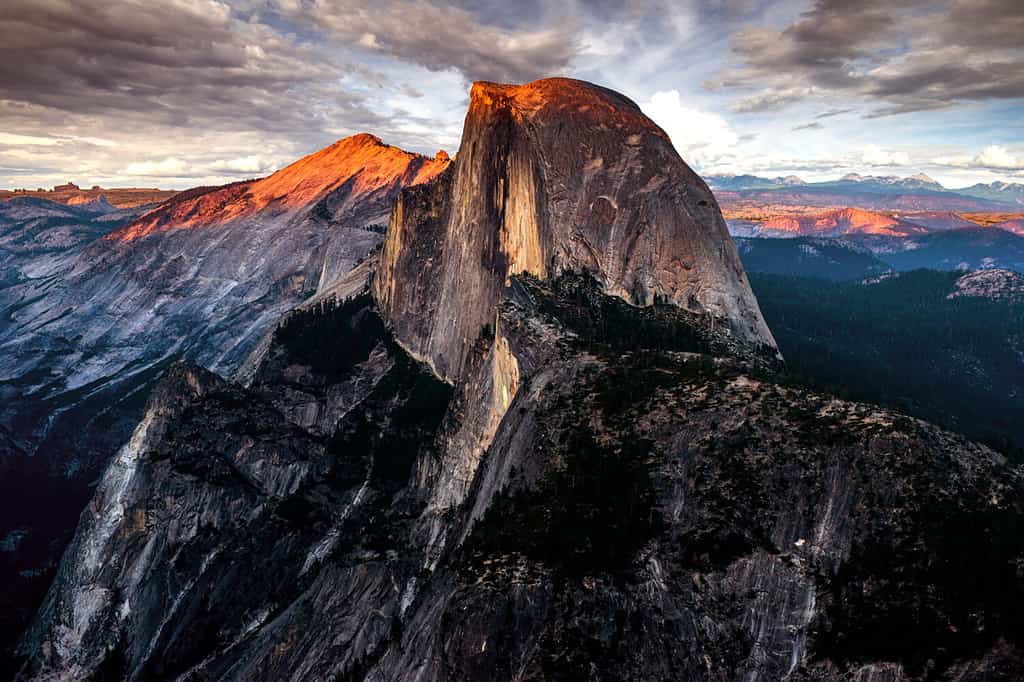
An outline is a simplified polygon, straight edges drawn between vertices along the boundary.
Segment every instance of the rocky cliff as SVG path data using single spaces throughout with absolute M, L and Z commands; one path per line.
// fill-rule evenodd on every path
M 998 454 L 922 422 L 782 384 L 738 361 L 722 357 L 691 331 L 693 320 L 673 307 L 635 308 L 603 293 L 595 281 L 569 275 L 549 284 L 515 276 L 497 314 L 506 350 L 474 350 L 475 387 L 450 388 L 395 344 L 365 292 L 296 313 L 279 328 L 251 387 L 234 386 L 196 367 L 176 366 L 165 376 L 135 434 L 108 469 L 36 624 L 23 641 L 24 679 L 371 679 L 690 679 L 799 680 L 1016 679 L 1024 670 L 1021 646 L 1022 478 Z M 519 386 L 478 465 L 464 480 L 445 468 L 460 432 L 489 413 L 471 398 L 493 391 L 497 357 L 516 357 Z M 439 516 L 436 503 L 456 481 L 447 498 L 458 501 Z
M 510 276 L 524 272 L 545 279 L 567 272 L 590 272 L 607 292 L 640 307 L 665 301 L 714 319 L 746 346 L 774 348 L 774 341 L 760 314 L 715 199 L 703 181 L 679 158 L 667 136 L 627 98 L 600 87 L 579 81 L 555 78 L 514 86 L 482 82 L 473 86 L 458 157 L 442 179 L 402 195 L 393 215 L 374 292 L 381 309 L 406 347 L 431 363 L 440 376 L 451 381 L 464 373 L 467 351 L 485 326 L 493 325 L 496 307 Z
M 380 243 L 390 207 L 401 186 L 426 181 L 445 167 L 447 161 L 405 152 L 366 134 L 341 141 L 264 179 L 225 187 L 184 192 L 142 216 L 122 210 L 98 216 L 85 209 L 26 197 L 0 204 L 0 431 L 13 437 L 0 439 L 0 495 L 8 504 L 0 518 L 0 542 L 10 534 L 22 539 L 0 564 L 0 606 L 5 614 L 20 614 L 35 591 L 24 586 L 45 580 L 88 496 L 102 469 L 140 420 L 156 377 L 178 358 L 189 358 L 226 377 L 235 370 L 283 314 L 319 290 L 328 289 Z M 0 653 L 8 630 L 6 615 L 0 621 Z
M 593 85 L 558 79 L 522 86 L 476 85 L 462 148 L 453 167 L 428 185 L 403 191 L 392 215 L 385 249 L 285 318 L 249 362 L 248 384 L 231 383 L 193 365 L 176 364 L 166 372 L 133 436 L 108 468 L 36 621 L 21 642 L 22 679 L 301 680 L 613 679 L 796 680 L 1014 679 L 1022 674 L 1022 473 L 992 451 L 918 420 L 804 390 L 776 374 L 775 352 L 712 199 L 684 173 L 674 190 L 651 159 L 685 170 L 665 139 L 627 100 Z M 611 209 L 592 219 L 593 188 L 571 172 L 590 163 Z M 620 196 L 613 181 L 631 182 L 645 178 Z M 570 138 L 577 126 L 590 126 L 593 137 Z M 577 144 L 555 145 L 559 131 Z

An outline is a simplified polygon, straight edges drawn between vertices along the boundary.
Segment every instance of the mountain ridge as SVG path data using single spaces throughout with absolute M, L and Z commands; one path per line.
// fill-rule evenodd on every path
M 782 177 L 770 178 L 751 175 L 730 176 L 710 174 L 705 178 L 725 206 L 754 202 L 765 204 L 784 203 L 826 206 L 855 206 L 871 210 L 1002 211 L 1018 210 L 1024 199 L 1022 186 L 999 182 L 949 189 L 922 173 L 905 177 L 893 176 L 874 176 L 850 173 L 837 179 L 797 184 L 788 183 Z
M 913 223 L 904 221 L 885 214 L 857 208 L 842 208 L 808 216 L 781 216 L 770 218 L 762 223 L 760 227 L 763 236 L 772 236 L 794 234 L 802 236 L 823 236 L 828 237 L 852 235 L 908 236 L 916 234 L 925 234 L 928 230 Z
M 76 203 L 97 201 L 101 196 L 117 209 L 132 209 L 144 206 L 153 207 L 177 194 L 178 190 L 162 190 L 155 188 L 106 188 L 95 186 L 89 189 L 82 189 L 71 183 L 48 190 L 41 189 L 35 190 L 0 190 L 0 202 L 21 198 L 34 198 L 43 199 L 57 203 L 74 205 Z
M 127 241 L 109 233 L 137 218 L 144 207 L 96 215 L 82 208 L 24 196 L 0 204 L 0 426 L 20 436 L 16 442 L 0 437 L 0 494 L 11 502 L 0 522 L 0 540 L 10 532 L 27 538 L 23 546 L 39 548 L 0 564 L 0 603 L 12 602 L 11 619 L 24 618 L 41 581 L 46 579 L 80 510 L 100 472 L 143 415 L 147 395 L 165 369 L 179 359 L 190 359 L 226 376 L 232 374 L 284 314 L 318 291 L 331 289 L 384 239 L 379 227 L 401 185 L 447 164 L 445 158 L 429 159 L 384 146 L 373 139 L 358 140 L 350 150 L 362 154 L 345 166 L 345 145 L 338 145 L 313 169 L 302 201 L 276 202 L 268 189 L 268 210 L 251 212 L 252 203 L 242 198 L 252 182 L 178 193 L 156 211 L 163 223 L 143 236 Z M 174 229 L 176 217 L 208 219 L 202 229 Z M 0 651 L 11 634 L 5 618 L 0 624 Z M 38 513 L 51 491 L 63 499 L 49 501 L 47 515 Z M 152 212 L 137 226 L 156 224 Z M 331 180 L 330 173 L 343 170 L 346 176 Z M 40 491 L 38 496 L 23 495 L 25 488 Z M 291 176 L 293 188 L 306 177 Z
M 442 170 L 448 162 L 446 155 L 433 158 L 408 152 L 386 144 L 377 136 L 361 133 L 340 140 L 289 165 L 264 178 L 236 183 L 182 200 L 173 200 L 109 235 L 108 239 L 125 242 L 169 229 L 197 229 L 243 219 L 260 212 L 285 214 L 309 207 L 317 200 L 347 184 L 347 196 L 331 209 L 340 221 L 345 219 L 350 205 L 364 203 L 371 194 L 393 192 L 397 185 L 414 185 L 427 181 Z

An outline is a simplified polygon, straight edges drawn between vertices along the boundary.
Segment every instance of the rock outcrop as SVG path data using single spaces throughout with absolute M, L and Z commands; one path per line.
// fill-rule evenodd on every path
M 775 375 L 775 351 L 710 194 L 691 178 L 663 135 L 628 100 L 590 84 L 556 79 L 523 86 L 475 85 L 463 144 L 452 167 L 427 185 L 404 190 L 392 215 L 385 249 L 285 318 L 251 360 L 248 385 L 234 384 L 188 364 L 168 369 L 132 438 L 108 469 L 36 621 L 21 643 L 22 679 L 309 680 L 609 679 L 796 680 L 1014 679 L 1024 672 L 1022 474 L 999 454 L 923 422 L 801 389 Z M 664 167 L 681 172 L 675 188 Z
M 374 292 L 383 313 L 409 351 L 429 361 L 441 377 L 453 381 L 465 371 L 467 352 L 485 326 L 494 325 L 495 311 L 510 276 L 526 272 L 545 280 L 567 272 L 590 272 L 607 292 L 640 307 L 665 301 L 714 319 L 747 346 L 774 349 L 774 340 L 763 321 L 715 199 L 703 181 L 679 158 L 666 134 L 622 95 L 581 81 L 557 78 L 515 86 L 481 82 L 473 86 L 460 149 L 452 167 L 438 180 L 401 195 L 390 225 Z
M 110 204 L 103 194 L 99 194 L 95 196 L 91 196 L 82 194 L 71 198 L 67 202 L 67 206 L 74 206 L 91 213 L 104 214 L 112 212 L 116 210 L 114 206 Z
M 965 274 L 957 279 L 955 283 L 955 290 L 947 295 L 947 299 L 964 298 L 981 298 L 998 301 L 1024 302 L 1024 276 L 1017 272 L 1003 269 L 984 269 Z

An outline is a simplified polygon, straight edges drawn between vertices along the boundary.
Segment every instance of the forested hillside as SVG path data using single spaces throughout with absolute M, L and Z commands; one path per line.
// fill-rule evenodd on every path
M 849 398 L 876 402 L 897 408 L 984 441 L 1019 457 L 1024 443 L 1024 355 L 1024 306 L 1018 301 L 960 296 L 949 298 L 961 273 L 918 270 L 868 283 L 827 281 L 819 279 L 750 273 L 750 282 L 794 378 Z

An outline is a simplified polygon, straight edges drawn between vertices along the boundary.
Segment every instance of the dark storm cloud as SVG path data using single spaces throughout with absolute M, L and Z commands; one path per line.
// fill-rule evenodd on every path
M 738 21 L 759 7 L 757 0 L 701 0 L 692 4 L 668 0 L 522 0 L 456 0 L 447 2 L 426 0 L 330 0 L 278 0 L 271 6 L 286 20 L 322 33 L 337 43 L 413 63 L 434 71 L 456 70 L 468 80 L 525 81 L 566 73 L 586 50 L 585 34 L 587 26 L 604 31 L 613 27 L 618 37 L 627 41 L 636 35 L 638 51 L 655 48 L 676 37 L 669 17 L 683 9 L 697 12 L 706 31 Z
M 832 109 L 819 114 L 814 118 L 819 119 L 829 118 L 856 111 L 851 108 L 842 108 L 840 109 Z
M 964 46 L 984 46 L 990 48 L 1004 48 L 1014 50 L 1020 50 L 1024 44 L 1024 7 L 1019 0 L 962 0 L 953 5 L 947 22 L 942 24 L 943 32 L 942 39 L 952 44 Z
M 292 20 L 305 20 L 341 43 L 418 64 L 433 71 L 456 70 L 470 80 L 524 81 L 565 72 L 579 49 L 578 34 L 580 26 L 575 16 L 561 14 L 556 5 L 534 2 L 531 11 L 524 11 L 515 3 L 465 3 L 465 7 L 418 0 L 409 1 L 387 0 L 371 3 L 349 0 L 333 2 L 303 2 L 290 10 L 285 2 L 280 10 Z M 519 8 L 519 21 L 512 25 L 516 17 L 511 7 Z
M 317 126 L 320 110 L 311 104 L 327 104 L 356 118 L 373 119 L 358 99 L 327 85 L 345 67 L 330 62 L 314 46 L 299 44 L 264 25 L 238 19 L 227 5 L 211 0 L 180 0 L 176 2 L 116 3 L 99 0 L 3 0 L 0 7 L 0 99 L 82 115 L 115 115 L 125 119 L 170 125 L 270 129 L 306 128 Z
M 3 0 L 0 4 L 0 107 L 22 106 L 21 115 L 5 119 L 8 124 L 39 130 L 33 121 L 66 128 L 70 121 L 62 114 L 125 126 L 266 130 L 311 137 L 328 128 L 386 130 L 394 121 L 375 114 L 365 102 L 365 88 L 351 87 L 345 78 L 411 98 L 423 94 L 416 84 L 395 82 L 372 67 L 375 55 L 440 71 L 456 71 L 469 80 L 483 79 L 519 82 L 568 72 L 584 47 L 585 26 L 615 27 L 648 41 L 669 40 L 671 3 L 649 0 L 560 2 L 556 0 L 464 0 L 460 2 L 319 0 L 164 0 L 160 2 L 112 2 L 108 0 Z M 729 22 L 749 12 L 754 0 L 706 0 L 700 5 L 702 23 Z M 647 45 L 630 43 L 630 50 L 643 51 Z
M 785 29 L 749 28 L 735 34 L 733 50 L 740 64 L 723 72 L 709 85 L 754 91 L 736 104 L 737 111 L 768 111 L 807 97 L 852 96 L 881 102 L 876 115 L 943 108 L 962 101 L 1024 98 L 1024 49 L 1020 38 L 1024 33 L 1024 5 L 1018 0 L 959 0 L 942 4 L 923 0 L 864 0 L 855 3 L 842 0 L 820 0 Z

